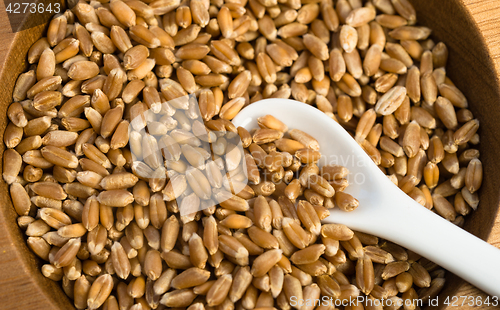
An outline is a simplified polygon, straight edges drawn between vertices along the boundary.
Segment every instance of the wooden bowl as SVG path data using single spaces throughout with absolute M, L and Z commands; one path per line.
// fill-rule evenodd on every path
M 466 219 L 465 229 L 495 245 L 500 242 L 500 216 L 498 216 L 500 179 L 500 161 L 496 158 L 500 151 L 500 89 L 499 85 L 500 63 L 500 9 L 495 0 L 474 1 L 470 0 L 426 1 L 411 0 L 417 11 L 419 24 L 425 25 L 433 29 L 432 39 L 445 42 L 450 52 L 447 73 L 468 98 L 471 110 L 480 121 L 481 144 L 480 149 L 482 161 L 485 169 L 483 185 L 480 194 L 481 203 L 478 210 Z M 1 180 L 0 185 L 1 208 L 0 213 L 0 298 L 2 302 L 0 308 L 12 310 L 19 309 L 74 309 L 72 304 L 57 284 L 43 276 L 40 271 L 41 263 L 27 247 L 25 238 L 17 225 L 17 216 L 10 201 L 7 184 Z M 47 21 L 40 26 L 14 34 L 9 33 L 10 29 L 4 8 L 0 8 L 0 105 L 0 136 L 3 142 L 3 133 L 7 123 L 6 110 L 11 102 L 12 92 L 17 76 L 26 69 L 27 65 L 25 56 L 32 43 L 42 35 Z M 447 309 L 443 302 L 448 296 L 458 296 L 461 304 L 462 296 L 481 296 L 483 300 L 488 296 L 452 274 L 448 273 L 446 287 L 439 296 L 440 306 L 431 309 Z M 493 306 L 480 306 L 473 309 L 497 309 Z M 468 305 L 453 309 L 472 309 Z M 0 155 L 4 150 L 4 145 L 0 142 Z

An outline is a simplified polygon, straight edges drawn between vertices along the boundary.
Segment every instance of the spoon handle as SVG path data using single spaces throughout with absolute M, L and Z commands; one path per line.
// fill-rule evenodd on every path
M 495 296 L 500 297 L 500 250 L 439 216 L 434 214 L 425 214 L 425 218 L 420 216 L 422 211 L 427 213 L 430 211 L 422 209 L 419 205 L 420 209 L 414 208 L 413 214 L 405 214 L 404 218 L 400 218 L 398 225 L 401 230 L 405 230 L 415 238 L 415 252 L 420 254 L 450 271 L 487 293 Z
M 397 243 L 423 256 L 469 282 L 490 295 L 500 297 L 500 250 L 423 207 L 401 191 L 395 191 L 383 198 L 383 206 L 379 214 L 373 217 L 375 212 L 371 212 L 372 220 L 379 223 L 370 228 L 370 232 Z

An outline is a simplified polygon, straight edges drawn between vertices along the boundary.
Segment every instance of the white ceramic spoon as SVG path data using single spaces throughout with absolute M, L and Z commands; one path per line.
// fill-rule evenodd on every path
M 359 200 L 359 207 L 351 212 L 344 212 L 337 209 L 331 210 L 331 215 L 322 222 L 329 223 L 342 223 L 355 230 L 375 235 L 401 245 L 425 257 L 474 285 L 488 294 L 500 297 L 500 250 L 469 233 L 423 207 L 408 196 L 396 186 L 384 175 L 352 137 L 336 122 L 315 108 L 303 103 L 286 99 L 267 99 L 252 104 L 242 110 L 233 120 L 233 124 L 249 129 L 258 127 L 256 119 L 269 113 L 282 121 L 291 129 L 299 129 L 315 137 L 320 145 L 320 151 L 323 155 L 319 163 L 320 166 L 327 163 L 344 165 L 350 172 L 348 177 L 349 185 L 345 190 Z

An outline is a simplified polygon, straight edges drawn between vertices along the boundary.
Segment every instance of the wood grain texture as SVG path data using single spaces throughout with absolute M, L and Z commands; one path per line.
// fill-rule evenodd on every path
M 450 51 L 449 65 L 446 72 L 468 98 L 472 110 L 481 123 L 481 156 L 485 169 L 483 186 L 480 192 L 481 203 L 479 209 L 466 219 L 466 229 L 500 248 L 500 218 L 498 214 L 500 181 L 500 162 L 497 157 L 500 152 L 500 81 L 500 6 L 497 0 L 443 0 L 437 1 L 411 0 L 417 9 L 419 22 L 433 29 L 433 39 L 446 43 Z M 0 237 L 0 309 L 42 309 L 46 310 L 73 309 L 68 299 L 54 282 L 46 279 L 40 273 L 40 263 L 28 249 L 25 243 L 25 239 L 16 225 L 16 215 L 10 202 L 7 185 L 2 180 L 0 188 Z M 6 108 L 10 104 L 12 91 L 17 75 L 26 68 L 25 56 L 30 45 L 40 36 L 44 29 L 42 26 L 15 34 L 10 33 L 10 28 L 2 0 L 0 3 L 0 137 L 3 141 L 3 132 L 6 125 Z M 465 306 L 446 308 L 442 303 L 447 296 L 480 296 L 484 299 L 486 295 L 452 274 L 447 274 L 447 287 L 439 296 L 440 305 L 431 309 L 499 309 L 492 306 L 473 307 Z M 4 145 L 0 142 L 0 154 L 4 153 Z

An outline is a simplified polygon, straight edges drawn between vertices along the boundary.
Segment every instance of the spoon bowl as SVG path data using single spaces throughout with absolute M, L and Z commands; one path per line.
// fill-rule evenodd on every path
M 478 238 L 425 208 L 407 195 L 394 184 L 389 179 L 377 166 L 346 130 L 332 119 L 312 106 L 294 100 L 282 99 L 267 99 L 252 104 L 243 109 L 233 120 L 234 126 L 241 126 L 248 129 L 257 127 L 257 118 L 266 114 L 272 115 L 284 122 L 290 129 L 299 129 L 309 134 L 318 140 L 322 157 L 317 165 L 338 164 L 349 169 L 349 185 L 345 191 L 359 200 L 359 207 L 351 212 L 345 212 L 336 208 L 331 210 L 331 215 L 322 222 L 344 224 L 354 230 L 375 235 L 403 246 L 423 256 L 467 281 L 490 295 L 500 297 L 500 268 L 497 264 L 500 260 L 500 250 Z

